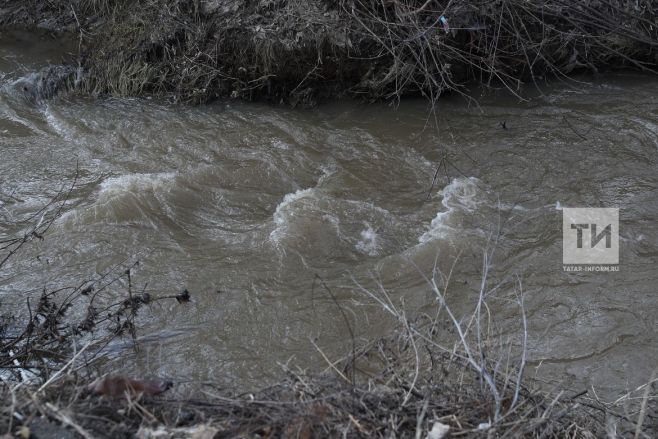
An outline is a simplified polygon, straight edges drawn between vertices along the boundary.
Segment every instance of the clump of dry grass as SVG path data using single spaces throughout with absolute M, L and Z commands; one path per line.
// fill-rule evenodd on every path
M 463 78 L 474 78 L 482 84 L 504 86 L 515 94 L 523 81 L 535 82 L 546 77 L 562 77 L 577 69 L 594 71 L 616 64 L 647 70 L 655 69 L 658 31 L 654 25 L 658 12 L 655 2 L 633 2 L 614 0 L 575 2 L 560 0 L 479 0 L 466 2 L 401 0 L 382 2 L 378 0 L 345 0 L 340 3 L 343 12 L 358 23 L 362 31 L 371 36 L 378 50 L 375 61 L 386 66 L 368 85 L 386 98 L 397 98 L 410 90 L 417 90 L 433 100 L 444 90 L 458 90 Z
M 476 81 L 487 86 L 504 87 L 517 94 L 522 83 L 538 83 L 549 77 L 563 78 L 575 70 L 595 71 L 619 66 L 655 71 L 658 42 L 658 8 L 654 1 L 594 0 L 575 2 L 564 0 L 477 0 L 459 3 L 453 0 L 261 0 L 257 1 L 155 0 L 128 2 L 121 0 L 79 0 L 74 2 L 55 0 L 35 7 L 15 6 L 5 22 L 51 21 L 54 27 L 76 29 L 84 43 L 81 62 L 89 71 L 86 91 L 124 95 L 165 94 L 180 102 L 201 102 L 220 97 L 282 101 L 293 104 L 312 103 L 320 99 L 347 95 L 372 100 L 398 100 L 402 95 L 421 94 L 434 101 L 445 91 L 462 91 L 467 81 Z
M 500 416 L 495 421 L 496 397 L 487 390 L 481 375 L 464 362 L 465 351 L 446 352 L 438 350 L 434 344 L 416 336 L 414 341 L 404 329 L 394 334 L 376 341 L 358 352 L 360 361 L 379 362 L 379 371 L 360 378 L 353 384 L 344 375 L 350 375 L 351 357 L 333 365 L 341 372 L 313 376 L 299 370 L 286 369 L 286 377 L 274 386 L 249 394 L 235 395 L 220 391 L 209 385 L 179 388 L 159 397 L 129 396 L 114 398 L 99 397 L 86 391 L 89 378 L 79 371 L 63 374 L 63 379 L 45 387 L 0 385 L 3 400 L 0 430 L 15 432 L 46 422 L 51 430 L 70 430 L 84 437 L 108 437 L 163 434 L 168 437 L 201 429 L 221 437 L 426 437 L 430 430 L 448 430 L 453 437 L 492 437 L 587 438 L 600 437 L 613 429 L 622 437 L 635 433 L 637 421 L 579 393 L 550 395 L 515 385 L 516 374 L 497 374 L 496 383 L 500 390 Z M 651 427 L 648 423 L 640 427 L 641 437 L 651 437 Z M 413 357 L 420 360 L 419 369 Z

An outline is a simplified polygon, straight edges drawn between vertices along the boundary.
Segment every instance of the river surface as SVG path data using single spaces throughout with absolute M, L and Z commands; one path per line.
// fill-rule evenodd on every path
M 350 334 L 338 308 L 318 279 L 322 279 L 349 314 L 358 341 L 386 334 L 395 324 L 354 283 L 376 290 L 381 286 L 411 314 L 432 310 L 433 297 L 419 271 L 427 274 L 435 263 L 446 273 L 457 258 L 448 300 L 456 310 L 466 313 L 479 293 L 483 249 L 495 247 L 490 284 L 512 277 L 500 294 L 513 298 L 512 285 L 521 280 L 529 326 L 528 353 L 532 375 L 575 389 L 594 387 L 604 395 L 615 395 L 648 381 L 658 362 L 658 78 L 625 73 L 555 83 L 524 91 L 527 101 L 502 93 L 489 93 L 474 103 L 454 95 L 441 100 L 434 119 L 424 101 L 406 100 L 398 107 L 335 102 L 310 111 L 232 102 L 189 108 L 154 100 L 79 97 L 71 94 L 35 102 L 21 96 L 20 79 L 74 51 L 76 44 L 3 33 L 0 44 L 0 239 L 17 235 L 26 226 L 21 224 L 78 175 L 78 184 L 62 214 L 42 240 L 26 247 L 0 271 L 0 295 L 4 310 L 24 304 L 24 296 L 77 283 L 139 260 L 132 282 L 154 296 L 176 294 L 187 287 L 193 298 L 187 305 L 165 300 L 146 307 L 140 316 L 141 350 L 133 352 L 127 339 L 112 348 L 126 353 L 116 367 L 126 373 L 167 376 L 180 380 L 212 380 L 228 387 L 258 388 L 281 376 L 281 362 L 318 370 L 326 366 L 311 340 L 333 359 L 350 349 Z M 562 270 L 562 207 L 618 207 L 620 211 L 620 270 L 612 273 L 571 273 Z M 521 316 L 513 301 L 490 301 L 504 337 L 518 338 Z M 126 294 L 124 281 L 108 294 Z

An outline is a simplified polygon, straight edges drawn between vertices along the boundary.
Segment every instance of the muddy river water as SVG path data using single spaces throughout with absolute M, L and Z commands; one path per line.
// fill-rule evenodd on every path
M 326 366 L 311 340 L 334 358 L 350 348 L 349 333 L 336 305 L 317 284 L 321 277 L 348 313 L 359 341 L 383 334 L 395 325 L 354 283 L 376 289 L 382 287 L 411 314 L 431 309 L 433 297 L 421 275 L 435 264 L 446 272 L 456 260 L 449 300 L 456 310 L 467 310 L 479 292 L 483 249 L 495 247 L 490 278 L 492 284 L 508 277 L 522 282 L 529 327 L 528 355 L 532 374 L 574 388 L 593 386 L 604 394 L 614 395 L 647 381 L 658 363 L 658 78 L 625 72 L 553 83 L 524 91 L 525 101 L 504 93 L 489 93 L 474 103 L 454 95 L 441 100 L 434 119 L 423 100 L 406 100 L 398 107 L 334 102 L 309 111 L 230 102 L 194 107 L 177 106 L 150 99 L 95 98 L 65 95 L 33 103 L 24 98 L 16 81 L 53 62 L 67 49 L 56 42 L 2 34 L 0 52 L 0 239 L 16 235 L 26 226 L 20 224 L 78 175 L 78 184 L 62 214 L 43 239 L 25 248 L 0 271 L 0 296 L 4 311 L 24 304 L 24 297 L 98 276 L 119 264 L 139 261 L 132 280 L 153 295 L 175 294 L 187 287 L 193 300 L 185 305 L 164 301 L 148 306 L 140 316 L 141 350 L 127 349 L 117 369 L 184 380 L 210 380 L 245 388 L 261 387 L 282 374 L 278 363 L 289 362 L 318 370 Z M 620 211 L 620 263 L 618 272 L 564 272 L 562 265 L 562 207 L 618 207 Z M 519 337 L 520 312 L 511 301 L 490 301 L 505 338 Z

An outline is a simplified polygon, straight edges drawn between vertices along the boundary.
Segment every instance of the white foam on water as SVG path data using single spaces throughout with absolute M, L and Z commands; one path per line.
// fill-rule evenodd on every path
M 320 185 L 326 181 L 327 179 L 337 172 L 338 169 L 335 163 L 331 163 L 327 165 L 322 165 L 321 164 L 320 169 L 323 173 L 323 174 L 319 179 L 317 184 L 316 187 Z
M 111 177 L 106 179 L 101 183 L 100 188 L 99 199 L 107 199 L 122 195 L 128 192 L 137 193 L 149 190 L 154 192 L 160 189 L 168 187 L 173 183 L 177 173 L 169 172 L 159 173 L 144 174 L 140 173 L 132 174 L 128 174 L 116 177 Z
M 366 228 L 360 232 L 361 239 L 358 242 L 355 247 L 359 251 L 370 256 L 377 256 L 379 253 L 379 238 L 377 233 L 369 223 L 365 223 Z
M 76 132 L 72 132 L 64 121 L 53 112 L 50 105 L 46 105 L 44 111 L 44 115 L 48 125 L 54 129 L 56 133 L 66 140 L 72 140 L 73 136 Z
M 478 188 L 479 180 L 474 177 L 467 178 L 456 178 L 438 193 L 443 197 L 441 203 L 446 210 L 438 213 L 431 223 L 428 231 L 422 234 L 419 238 L 419 242 L 422 243 L 437 239 L 446 238 L 450 232 L 455 229 L 449 223 L 450 218 L 457 212 L 471 213 L 475 211 L 479 205 L 487 201 L 482 198 L 482 191 Z
M 270 234 L 270 239 L 278 244 L 281 238 L 285 235 L 286 229 L 289 223 L 289 217 L 293 216 L 294 212 L 292 206 L 298 201 L 304 198 L 309 198 L 314 196 L 319 186 L 329 177 L 337 171 L 335 165 L 331 164 L 327 166 L 320 166 L 323 173 L 315 187 L 297 190 L 296 192 L 286 194 L 281 202 L 277 206 L 273 215 L 273 221 L 275 225 L 275 229 Z
M 288 150 L 290 149 L 290 145 L 287 143 L 283 141 L 276 139 L 274 140 L 272 140 L 271 145 L 275 148 L 282 150 Z
M 90 213 L 97 219 L 108 214 L 107 206 L 124 197 L 138 197 L 147 194 L 157 197 L 158 192 L 165 190 L 174 184 L 176 173 L 171 172 L 161 173 L 143 174 L 139 173 L 107 178 L 100 185 L 100 189 L 97 199 L 90 208 L 75 209 L 65 213 L 60 220 L 64 222 L 77 219 L 82 216 L 85 217 Z
M 284 235 L 289 221 L 289 217 L 294 215 L 292 209 L 292 205 L 299 200 L 304 198 L 313 196 L 316 189 L 315 188 L 299 189 L 298 191 L 292 193 L 286 194 L 283 199 L 276 208 L 273 217 L 275 228 L 270 234 L 270 239 L 273 241 L 278 243 L 283 235 Z

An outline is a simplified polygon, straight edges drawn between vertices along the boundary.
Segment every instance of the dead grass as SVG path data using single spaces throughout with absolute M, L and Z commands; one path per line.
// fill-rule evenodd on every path
M 400 333 L 377 341 L 359 352 L 360 357 L 372 357 L 369 362 L 381 361 L 381 372 L 362 379 L 354 386 L 333 374 L 310 376 L 300 370 L 286 370 L 287 378 L 274 386 L 248 395 L 230 395 L 207 386 L 177 390 L 163 397 L 130 397 L 111 399 L 90 394 L 85 390 L 89 380 L 82 371 L 64 374 L 64 378 L 42 390 L 30 386 L 0 385 L 3 401 L 0 430 L 16 432 L 46 418 L 53 429 L 64 428 L 88 437 L 134 436 L 139 431 L 162 429 L 166 431 L 205 424 L 217 430 L 219 437 L 381 437 L 426 435 L 437 423 L 449 427 L 453 436 L 542 437 L 595 437 L 604 417 L 595 417 L 570 395 L 561 395 L 557 398 L 523 389 L 516 405 L 512 408 L 513 388 L 502 395 L 505 413 L 496 423 L 492 420 L 494 401 L 482 387 L 479 375 L 458 359 L 463 352 L 437 352 L 430 344 L 417 340 L 416 347 L 424 351 L 420 376 L 415 378 L 410 341 L 406 334 Z
M 211 385 L 180 386 L 161 397 L 138 397 L 108 398 L 90 394 L 85 388 L 91 379 L 85 371 L 74 368 L 53 384 L 41 388 L 4 383 L 0 387 L 4 403 L 1 407 L 0 430 L 15 433 L 46 424 L 51 432 L 72 431 L 83 437 L 154 437 L 157 431 L 167 437 L 186 437 L 185 433 L 202 430 L 211 433 L 210 437 L 425 437 L 433 428 L 448 429 L 453 437 L 486 437 L 585 438 L 601 437 L 613 430 L 620 437 L 632 436 L 638 428 L 639 437 L 651 437 L 655 432 L 649 422 L 638 424 L 639 416 L 616 412 L 619 406 L 606 405 L 581 392 L 561 392 L 553 395 L 514 384 L 516 376 L 513 370 L 497 374 L 496 385 L 500 390 L 500 416 L 495 420 L 496 400 L 481 381 L 481 374 L 472 369 L 463 358 L 467 353 L 461 350 L 446 352 L 438 349 L 426 326 L 419 322 L 412 329 L 425 337 L 410 338 L 406 329 L 373 342 L 358 351 L 358 364 L 378 364 L 378 372 L 360 376 L 354 385 L 340 376 L 350 374 L 351 357 L 334 365 L 343 372 L 310 375 L 301 370 L 286 369 L 286 377 L 274 386 L 249 394 L 235 395 L 216 389 Z M 651 383 L 632 394 L 640 399 Z M 655 406 L 655 399 L 643 398 L 651 404 Z M 655 410 L 648 420 L 655 421 Z
M 0 335 L 0 395 L 0 432 L 25 436 L 32 432 L 61 437 L 187 437 L 195 434 L 215 437 L 426 437 L 430 431 L 449 431 L 452 437 L 530 437 L 535 438 L 654 437 L 658 418 L 656 378 L 614 401 L 604 402 L 586 388 L 547 392 L 526 374 L 527 328 L 522 280 L 512 275 L 493 284 L 488 278 L 494 251 L 483 252 L 482 283 L 469 311 L 458 315 L 450 306 L 449 294 L 452 283 L 452 267 L 443 271 L 436 265 L 430 273 L 419 272 L 435 300 L 433 309 L 410 320 L 404 310 L 404 302 L 395 301 L 381 285 L 371 291 L 354 281 L 365 302 L 379 307 L 398 323 L 398 329 L 386 336 L 355 347 L 341 359 L 330 359 L 315 345 L 327 364 L 325 372 L 308 373 L 302 369 L 282 365 L 284 378 L 274 386 L 247 394 L 236 394 L 216 388 L 212 383 L 174 383 L 174 389 L 157 397 L 125 393 L 122 397 L 100 396 L 89 391 L 89 384 L 112 371 L 112 363 L 105 360 L 102 347 L 117 337 L 129 338 L 138 350 L 136 316 L 142 306 L 155 300 L 175 299 L 184 304 L 189 298 L 189 293 L 157 298 L 144 294 L 131 274 L 133 266 L 115 268 L 98 279 L 44 294 L 33 308 L 27 301 L 28 321 L 5 320 Z M 519 309 L 519 335 L 513 342 L 501 336 L 487 302 L 500 299 Z M 56 217 L 57 210 L 30 232 L 5 249 L 11 251 L 29 243 Z M 80 320 L 68 315 L 68 309 L 86 309 L 88 313 Z M 338 307 L 342 306 L 320 278 L 319 284 Z M 114 299 L 101 302 L 103 295 Z M 346 312 L 345 323 L 350 326 Z
M 643 70 L 655 70 L 658 42 L 658 7 L 653 1 L 597 0 L 574 2 L 563 0 L 481 0 L 458 2 L 451 0 L 263 0 L 255 1 L 145 0 L 137 2 L 118 0 L 79 0 L 74 2 L 55 0 L 31 7 L 16 5 L 5 21 L 17 23 L 49 19 L 84 36 L 81 61 L 88 71 L 87 92 L 124 95 L 165 94 L 181 102 L 201 102 L 222 97 L 305 103 L 346 95 L 363 99 L 394 101 L 405 95 L 424 95 L 433 102 L 446 91 L 463 91 L 465 84 L 473 80 L 490 87 L 503 87 L 519 95 L 522 83 L 540 83 L 547 78 L 565 79 L 572 71 L 625 67 Z

